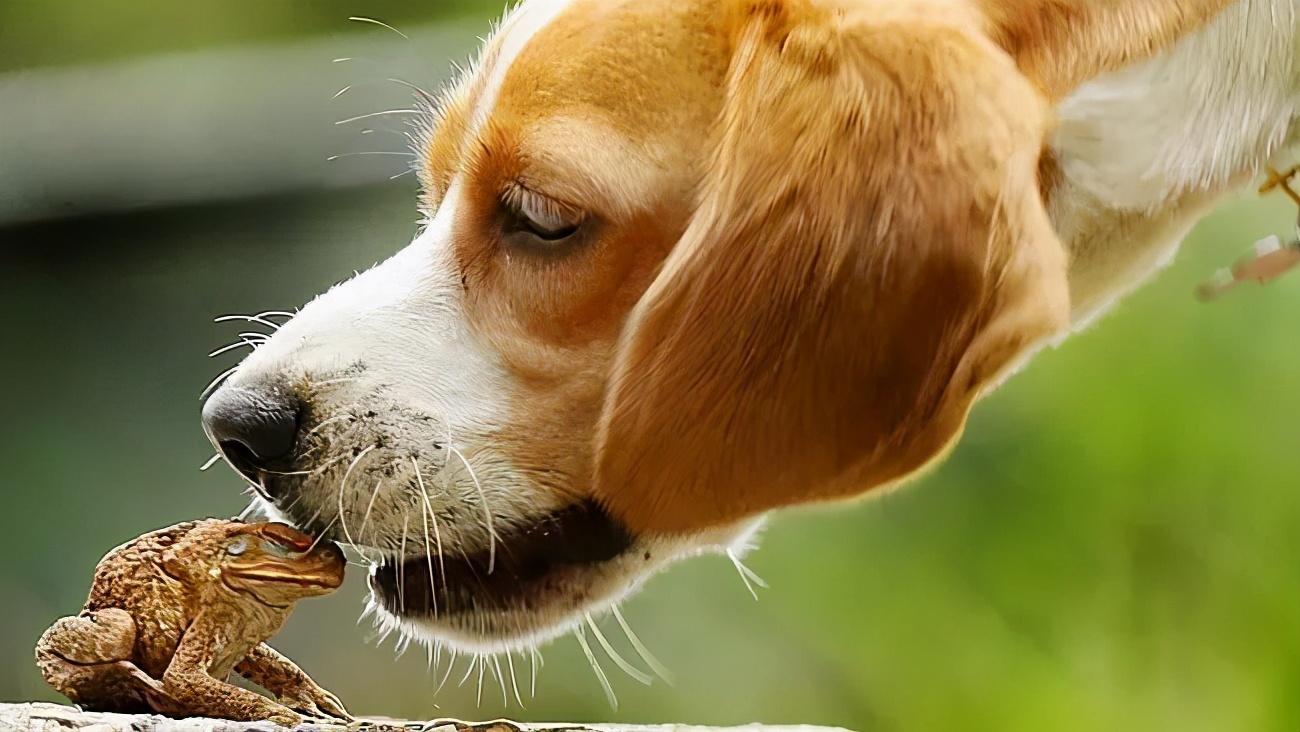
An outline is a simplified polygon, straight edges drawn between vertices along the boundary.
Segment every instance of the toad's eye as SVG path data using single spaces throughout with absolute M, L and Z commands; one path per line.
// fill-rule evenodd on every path
M 231 556 L 239 556 L 245 553 L 248 548 L 248 539 L 245 537 L 240 537 L 226 546 L 226 553 Z
M 544 242 L 557 242 L 568 238 L 578 231 L 583 219 L 581 214 L 555 201 L 520 187 L 513 187 L 503 197 L 503 207 L 507 215 L 507 233 L 520 233 L 534 237 Z

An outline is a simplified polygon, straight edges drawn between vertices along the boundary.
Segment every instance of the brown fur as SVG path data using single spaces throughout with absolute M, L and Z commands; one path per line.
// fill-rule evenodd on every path
M 1157 50 L 1205 22 L 1229 0 L 910 0 L 699 0 L 695 2 L 579 0 L 534 37 L 510 66 L 486 124 L 469 129 L 484 84 L 471 82 L 455 93 L 444 121 L 431 133 L 424 173 L 433 205 L 458 171 L 467 187 L 455 237 L 470 327 L 490 344 L 514 377 L 513 423 L 499 435 L 515 465 L 560 497 L 595 497 L 635 533 L 693 532 L 790 504 L 854 496 L 904 478 L 938 457 L 960 432 L 972 402 L 1071 317 L 1066 255 L 1049 225 L 1039 185 L 1040 154 L 1051 126 L 1049 105 L 1082 81 Z M 509 247 L 498 220 L 502 192 L 521 184 L 590 217 L 577 239 L 540 252 Z M 586 149 L 595 185 L 561 165 L 562 151 Z
M 781 14 L 752 23 L 740 42 L 715 155 L 695 220 L 635 313 L 611 385 L 602 430 L 596 495 L 635 530 L 674 532 L 727 521 L 790 502 L 842 497 L 896 480 L 925 464 L 955 437 L 978 390 L 1022 349 L 1067 324 L 1065 262 L 1034 189 L 1036 161 L 1047 118 L 1045 104 L 995 49 L 956 24 L 926 24 L 903 12 L 886 21 L 873 13 L 854 18 L 806 9 L 804 17 Z M 935 49 L 922 64 L 913 57 L 917 48 Z

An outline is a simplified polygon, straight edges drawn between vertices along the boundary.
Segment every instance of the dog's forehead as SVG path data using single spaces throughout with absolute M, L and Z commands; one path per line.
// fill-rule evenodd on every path
M 509 17 L 486 49 L 482 71 L 482 88 L 475 102 L 470 129 L 478 129 L 489 120 L 527 126 L 559 117 L 586 118 L 629 139 L 643 140 L 656 132 L 698 128 L 714 116 L 726 67 L 726 33 L 721 20 L 709 9 L 719 4 L 717 0 L 531 0 Z

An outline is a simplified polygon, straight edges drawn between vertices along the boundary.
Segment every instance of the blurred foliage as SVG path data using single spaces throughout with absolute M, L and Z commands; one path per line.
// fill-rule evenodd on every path
M 611 711 L 575 643 L 568 638 L 547 648 L 535 699 L 528 699 L 526 660 L 514 658 L 528 708 L 502 707 L 502 689 L 489 669 L 477 707 L 475 673 L 460 687 L 464 658 L 442 694 L 420 651 L 395 660 L 391 641 L 377 647 L 355 623 L 365 589 L 359 570 L 339 596 L 304 603 L 275 643 L 360 713 L 415 717 L 509 715 L 528 719 L 823 723 L 865 731 L 1300 731 L 1300 274 L 1205 306 L 1191 300 L 1191 286 L 1264 234 L 1288 231 L 1293 213 L 1284 202 L 1244 200 L 1199 225 L 1175 266 L 1091 330 L 1044 354 L 976 409 L 964 439 L 946 464 L 907 488 L 850 506 L 797 511 L 776 519 L 749 564 L 772 585 L 754 603 L 726 559 L 699 559 L 673 569 L 625 607 L 632 626 L 677 676 L 676 686 L 641 687 L 605 662 L 623 704 Z M 66 221 L 0 231 L 0 512 L 0 699 L 54 699 L 31 663 L 32 644 L 52 619 L 80 608 L 95 561 L 109 548 L 148 529 L 200 515 L 232 515 L 243 507 L 239 481 L 226 470 L 196 471 L 211 453 L 198 427 L 199 391 L 234 355 L 210 361 L 203 355 L 233 338 L 239 327 L 211 324 L 214 315 L 293 307 L 351 272 L 393 252 L 415 232 L 410 178 L 389 187 Z M 10 1 L 0 5 L 0 67 L 104 59 L 135 52 L 274 38 L 324 29 L 349 14 L 416 20 L 461 7 L 462 3 L 383 3 L 410 15 L 372 13 L 364 0 L 173 3 Z

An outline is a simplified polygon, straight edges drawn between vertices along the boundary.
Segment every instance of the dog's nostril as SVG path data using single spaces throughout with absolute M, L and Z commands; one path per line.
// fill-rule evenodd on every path
M 211 441 L 240 472 L 255 481 L 257 472 L 265 470 L 291 453 L 297 437 L 299 417 L 299 402 L 293 393 L 279 388 L 255 389 L 240 387 L 219 389 L 204 405 L 202 415 L 204 429 Z
M 218 442 L 217 448 L 230 464 L 234 468 L 250 482 L 257 483 L 259 469 L 257 456 L 247 447 L 243 443 L 231 440 Z

